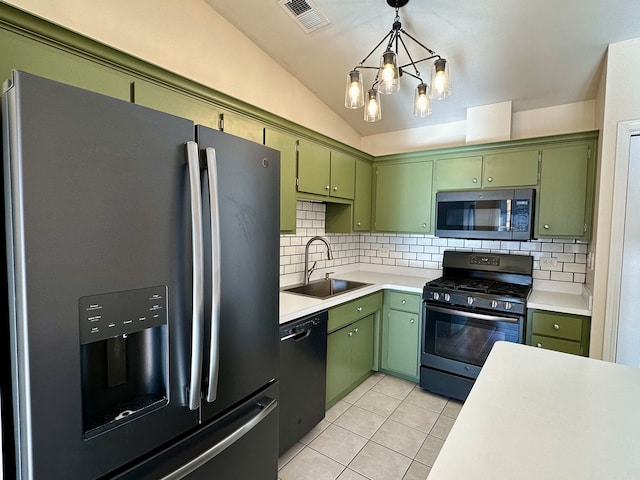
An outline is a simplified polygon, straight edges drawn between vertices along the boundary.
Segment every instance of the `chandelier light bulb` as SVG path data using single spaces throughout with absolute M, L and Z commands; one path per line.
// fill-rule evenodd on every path
M 368 91 L 367 96 L 367 101 L 366 106 L 364 112 L 364 120 L 368 122 L 373 122 L 377 121 L 381 119 L 381 109 L 379 91 L 373 88 Z
M 414 104 L 414 116 L 421 117 L 428 117 L 431 113 L 431 102 L 429 96 L 429 87 L 424 83 L 420 83 L 416 88 Z
M 351 109 L 356 109 L 362 107 L 364 104 L 364 91 L 363 87 L 362 76 L 359 71 L 353 70 L 347 75 L 347 79 L 345 95 L 345 107 Z
M 399 69 L 397 65 L 397 57 L 395 52 L 391 51 L 387 51 L 381 56 L 380 69 L 380 81 L 378 90 L 384 94 L 389 94 L 397 92 L 400 88 L 399 79 Z
M 432 71 L 431 94 L 432 98 L 443 99 L 449 96 L 451 90 L 450 85 L 449 66 L 446 60 L 440 58 L 434 62 L 434 67 Z

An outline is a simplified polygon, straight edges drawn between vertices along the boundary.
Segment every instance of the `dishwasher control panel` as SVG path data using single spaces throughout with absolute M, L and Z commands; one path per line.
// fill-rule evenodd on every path
M 280 335 L 281 339 L 290 338 L 309 330 L 319 325 L 323 322 L 326 322 L 328 317 L 327 312 L 321 312 L 321 313 L 291 322 L 285 324 L 280 327 Z

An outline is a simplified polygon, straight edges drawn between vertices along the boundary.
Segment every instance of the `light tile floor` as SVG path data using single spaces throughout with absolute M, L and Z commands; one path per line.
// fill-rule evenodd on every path
M 429 393 L 415 384 L 392 376 L 375 373 L 326 413 L 326 417 L 314 429 L 279 458 L 278 480 L 425 480 L 462 406 L 461 402 Z

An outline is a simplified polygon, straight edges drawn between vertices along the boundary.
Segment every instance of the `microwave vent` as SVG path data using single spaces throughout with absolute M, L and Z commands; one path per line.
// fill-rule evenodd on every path
M 311 0 L 278 0 L 278 3 L 283 9 L 295 22 L 300 28 L 307 33 L 310 33 L 323 27 L 330 23 L 328 19 L 317 7 Z

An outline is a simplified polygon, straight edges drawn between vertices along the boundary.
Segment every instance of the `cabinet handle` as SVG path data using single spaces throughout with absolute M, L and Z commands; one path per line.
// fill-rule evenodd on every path
M 411 324 L 415 323 L 415 319 L 413 318 L 411 318 L 410 321 L 410 323 L 413 323 Z
M 338 189 L 337 185 L 336 187 L 335 185 L 333 188 L 334 191 L 337 191 Z
M 544 229 L 550 229 L 550 225 L 546 224 L 544 225 Z
M 492 182 L 493 180 L 493 178 L 492 177 L 488 177 L 487 180 L 488 182 Z
M 560 328 L 561 327 L 557 324 L 553 324 L 553 329 L 555 330 L 559 330 Z
M 427 224 L 425 223 L 423 223 L 422 226 L 422 228 L 427 228 Z
M 353 335 L 353 331 L 349 331 L 348 333 L 348 337 L 349 335 L 350 337 Z
M 537 343 L 536 346 L 536 347 L 541 348 L 543 347 L 541 343 Z
M 404 298 L 401 302 L 402 305 L 405 305 L 406 304 L 406 300 Z
M 357 312 L 359 312 L 363 311 L 363 307 L 357 307 Z
M 478 179 L 477 181 L 477 178 L 473 178 L 472 181 L 473 183 L 477 183 Z
M 358 328 L 354 328 L 353 332 L 354 330 L 354 333 L 356 333 L 358 332 Z
M 357 222 L 357 224 L 356 224 L 358 227 L 361 226 L 361 222 Z
M 326 185 L 325 188 L 325 190 L 330 190 L 330 186 L 328 185 Z

